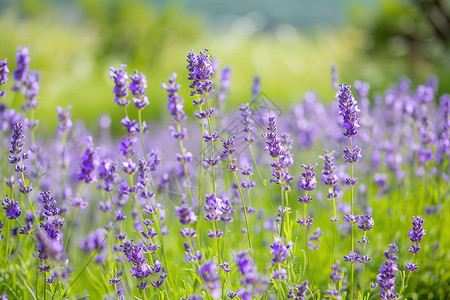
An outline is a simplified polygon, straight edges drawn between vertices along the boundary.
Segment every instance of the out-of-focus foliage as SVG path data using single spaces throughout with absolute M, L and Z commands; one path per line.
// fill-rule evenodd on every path
M 349 15 L 354 25 L 341 28 L 298 29 L 288 23 L 267 31 L 255 30 L 252 14 L 245 15 L 226 31 L 216 32 L 205 21 L 204 17 L 187 11 L 179 1 L 159 8 L 144 1 L 90 0 L 68 1 L 21 0 L 13 2 L 0 0 L 0 27 L 8 29 L 0 31 L 2 46 L 1 58 L 9 57 L 11 71 L 15 69 L 14 54 L 17 46 L 29 45 L 32 57 L 31 68 L 42 71 L 42 86 L 40 92 L 41 105 L 37 113 L 37 118 L 56 116 L 55 106 L 73 104 L 73 119 L 85 119 L 93 125 L 102 113 L 109 113 L 116 119 L 123 114 L 113 103 L 112 82 L 108 76 L 108 67 L 127 63 L 129 72 L 136 68 L 146 74 L 149 85 L 148 92 L 152 107 L 143 111 L 147 118 L 159 120 L 165 114 L 166 98 L 160 84 L 173 72 L 177 72 L 183 88 L 180 93 L 186 100 L 188 115 L 193 111 L 188 89 L 185 55 L 192 48 L 196 51 L 208 47 L 215 58 L 221 61 L 219 70 L 227 64 L 233 67 L 232 87 L 228 99 L 227 109 L 235 109 L 241 103 L 251 101 L 249 88 L 253 75 L 261 75 L 263 92 L 286 107 L 294 102 L 301 101 L 303 93 L 310 89 L 316 90 L 321 98 L 332 100 L 335 94 L 330 86 L 330 67 L 334 62 L 338 67 L 341 81 L 350 83 L 358 79 L 372 82 L 374 90 L 382 90 L 390 83 L 405 75 L 411 76 L 415 83 L 422 82 L 432 74 L 439 75 L 441 92 L 448 90 L 450 76 L 448 71 L 450 67 L 448 44 L 438 39 L 427 19 L 411 1 L 384 1 L 372 7 L 353 5 L 349 7 Z M 220 83 L 217 75 L 214 82 Z

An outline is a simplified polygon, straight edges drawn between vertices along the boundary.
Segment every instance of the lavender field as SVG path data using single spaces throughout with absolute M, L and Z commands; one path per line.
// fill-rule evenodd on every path
M 212 50 L 195 49 L 174 60 L 186 61 L 186 69 L 178 74 L 167 69 L 167 82 L 147 82 L 146 75 L 119 64 L 103 71 L 109 74 L 111 94 L 110 106 L 123 114 L 119 120 L 104 114 L 95 129 L 71 120 L 71 106 L 55 108 L 54 113 L 37 119 L 35 112 L 39 111 L 40 73 L 30 67 L 33 49 L 19 46 L 16 56 L 0 61 L 1 186 L 0 243 L 0 294 L 3 299 L 419 299 L 449 299 L 449 233 L 446 225 L 450 217 L 449 174 L 449 116 L 450 94 L 438 94 L 439 78 L 433 76 L 416 87 L 405 76 L 385 91 L 370 91 L 370 82 L 347 82 L 339 76 L 339 66 L 333 66 L 323 85 L 331 85 L 336 92 L 334 101 L 323 101 L 313 92 L 306 93 L 301 101 L 288 107 L 264 93 L 263 78 L 254 77 L 246 98 L 237 106 L 227 102 L 233 74 L 231 67 L 218 67 Z M 159 123 L 143 116 L 158 101 L 164 101 L 167 108 Z M 155 100 L 147 91 L 147 85 L 160 86 L 168 98 Z M 40 128 L 51 119 L 58 119 L 57 131 L 47 132 Z M 122 130 L 118 136 L 110 128 L 119 123 Z M 189 87 L 178 84 L 179 78 L 188 79 Z M 179 95 L 183 90 L 190 95 L 183 98 Z

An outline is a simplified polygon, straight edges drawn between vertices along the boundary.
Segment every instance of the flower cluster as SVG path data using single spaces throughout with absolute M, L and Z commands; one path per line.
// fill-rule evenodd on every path
M 192 83 L 188 86 L 192 89 L 191 92 L 191 96 L 197 95 L 202 96 L 208 93 L 212 92 L 213 88 L 212 82 L 210 79 L 214 72 L 213 64 L 210 60 L 211 55 L 207 54 L 208 49 L 206 49 L 198 54 L 195 54 L 192 49 L 187 55 L 187 60 L 188 64 L 186 68 L 189 70 L 189 75 L 188 79 Z M 194 106 L 199 105 L 204 103 L 204 99 L 200 99 L 200 102 L 194 103 Z
M 58 113 L 57 118 L 59 122 L 58 127 L 58 132 L 62 134 L 66 133 L 67 132 L 72 128 L 73 124 L 71 119 L 71 115 L 70 110 L 73 107 L 69 104 L 65 110 L 59 106 L 58 105 L 56 109 Z
M 2 61 L 0 61 L 0 86 L 5 84 L 7 82 L 8 78 L 9 69 L 8 68 L 8 63 L 6 59 Z M 6 91 L 2 90 L 4 91 L 0 91 L 0 97 L 4 97 L 6 93 Z
M 133 95 L 133 101 L 135 106 L 139 111 L 148 105 L 149 105 L 149 101 L 147 96 L 145 95 L 147 86 L 146 76 L 142 73 L 139 74 L 137 70 L 134 70 L 134 75 L 130 75 L 131 82 L 129 86 L 129 88 Z
M 94 172 L 99 163 L 98 161 L 97 150 L 94 146 L 92 139 L 93 138 L 89 136 L 87 139 L 87 143 L 86 148 L 82 156 L 81 161 L 80 167 L 81 169 L 78 174 L 78 180 L 83 182 L 90 183 L 95 180 L 95 176 Z
M 424 221 L 424 220 L 419 217 L 415 218 L 414 216 L 413 219 L 413 228 L 409 231 L 408 236 L 409 236 L 411 241 L 415 243 L 415 244 L 407 248 L 414 255 L 421 249 L 420 242 L 422 239 L 426 231 L 423 229 L 422 225 Z M 418 264 L 414 263 L 408 263 L 405 265 L 405 269 L 410 271 L 413 272 L 418 268 Z
M 356 100 L 354 98 L 350 90 L 351 86 L 346 84 L 339 84 L 340 89 L 337 93 L 335 98 L 339 100 L 339 115 L 343 116 L 343 121 L 342 125 L 345 130 L 344 135 L 347 137 L 351 137 L 357 134 L 357 130 L 359 127 L 357 114 L 359 111 Z
M 332 271 L 330 275 L 330 279 L 332 280 L 333 284 L 333 289 L 331 290 L 326 290 L 325 293 L 327 295 L 331 298 L 334 299 L 340 299 L 339 294 L 340 296 L 340 291 L 334 287 L 339 286 L 339 282 L 343 279 L 342 276 L 342 269 L 339 265 L 339 263 L 337 264 L 331 266 Z
M 0 203 L 3 205 L 3 209 L 5 210 L 7 218 L 12 220 L 13 219 L 17 219 L 21 214 L 21 209 L 17 201 L 14 201 L 14 199 L 10 199 L 7 195 L 4 200 Z
M 394 292 L 395 287 L 395 283 L 396 271 L 399 270 L 395 261 L 399 259 L 395 254 L 398 250 L 398 248 L 394 242 L 388 246 L 390 250 L 386 250 L 383 252 L 386 258 L 386 260 L 379 270 L 381 272 L 377 276 L 377 281 L 381 289 L 380 298 L 385 299 L 397 299 L 399 294 Z
M 130 101 L 126 99 L 128 95 L 128 87 L 129 83 L 128 82 L 129 76 L 127 72 L 125 71 L 126 65 L 121 65 L 121 69 L 116 69 L 112 67 L 110 69 L 109 75 L 114 81 L 115 85 L 113 89 L 113 94 L 114 92 L 115 96 L 114 102 L 118 104 L 119 106 L 124 107 L 129 106 L 127 105 L 131 102 Z
M 206 285 L 206 290 L 215 298 L 221 297 L 220 296 L 220 287 L 221 289 L 220 275 L 216 273 L 218 269 L 217 262 L 214 260 L 209 260 L 211 261 L 206 261 L 200 268 L 200 272 L 204 281 L 205 281 Z
M 244 127 L 243 131 L 248 134 L 246 135 L 245 140 L 248 144 L 252 143 L 255 139 L 254 133 L 258 130 L 257 129 L 254 125 L 254 121 L 251 116 L 252 114 L 249 103 L 245 103 L 240 106 L 239 109 L 241 113 L 241 117 L 242 117 L 241 121 L 244 126 Z
M 40 226 L 44 231 L 45 233 L 39 231 L 36 235 L 38 242 L 37 251 L 38 249 L 38 259 L 43 263 L 39 267 L 40 272 L 47 272 L 50 268 L 46 261 L 49 258 L 57 262 L 63 262 L 65 258 L 61 232 L 60 228 L 64 225 L 65 221 L 60 218 L 60 209 L 57 207 L 57 203 L 53 196 L 51 196 L 50 192 L 43 192 L 39 194 L 39 199 L 43 205 L 43 215 L 44 221 L 40 221 Z M 52 276 L 45 279 L 50 284 L 55 280 Z
M 265 148 L 264 149 L 265 151 L 269 151 L 269 153 L 275 160 L 271 165 L 273 169 L 272 176 L 276 179 L 272 179 L 269 181 L 277 184 L 281 184 L 283 189 L 287 191 L 290 190 L 289 181 L 290 183 L 293 179 L 292 175 L 291 177 L 287 168 L 289 166 L 285 163 L 288 162 L 282 158 L 285 153 L 285 149 L 282 144 L 280 138 L 277 137 L 277 126 L 275 122 L 275 117 L 269 117 L 268 122 L 267 132 L 262 135 L 267 139 Z
M 248 257 L 250 251 L 242 251 L 244 252 L 235 253 L 235 262 L 237 265 L 239 271 L 242 275 L 241 282 L 242 287 L 238 289 L 234 295 L 239 295 L 244 300 L 251 300 L 255 296 L 262 293 L 266 291 L 267 285 L 267 280 L 259 275 L 252 259 Z

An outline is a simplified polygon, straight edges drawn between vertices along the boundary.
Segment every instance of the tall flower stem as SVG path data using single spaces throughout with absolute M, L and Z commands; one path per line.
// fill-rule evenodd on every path
M 72 228 L 74 223 L 75 218 L 78 208 L 78 206 L 74 206 L 76 207 L 74 208 L 70 222 L 67 228 L 68 228 L 67 231 L 63 245 L 64 245 L 64 249 L 67 245 L 67 244 L 70 234 Z M 79 203 L 82 197 L 83 192 L 85 187 L 85 181 L 83 181 L 81 186 L 77 202 Z
M 142 120 L 141 109 L 138 109 L 138 113 L 139 131 L 139 135 L 142 148 L 144 156 L 145 161 L 148 163 L 148 160 L 145 148 L 145 146 L 143 138 L 143 131 Z M 153 184 L 152 175 L 150 170 L 149 169 L 149 174 L 150 184 L 152 191 L 155 191 Z
M 281 184 L 280 192 L 281 204 L 282 209 L 281 218 L 280 233 L 280 237 L 283 237 L 284 231 L 284 222 L 285 218 L 284 215 L 285 209 L 284 211 L 285 205 L 284 194 L 283 192 L 284 186 L 285 185 Z
M 32 212 L 34 218 L 36 221 L 36 214 L 32 203 L 28 192 L 27 194 L 26 192 L 28 203 Z M 25 173 L 21 172 L 21 176 L 24 183 L 25 183 L 25 179 L 24 174 Z
M 235 179 L 236 184 L 237 184 L 244 212 L 244 216 L 246 225 L 247 236 L 248 240 L 248 244 L 251 251 L 251 255 L 253 259 L 253 250 L 252 245 L 251 238 L 248 221 L 247 210 L 244 199 L 240 183 L 237 175 L 236 172 L 233 172 Z M 230 163 L 233 164 L 232 157 L 233 156 L 229 155 Z
M 216 193 L 215 176 L 215 170 L 214 165 L 211 165 L 212 179 L 213 194 L 214 193 Z M 212 126 L 211 117 L 208 116 L 207 118 L 208 124 L 209 134 L 212 134 Z M 211 155 L 214 159 L 214 147 L 212 139 L 211 142 Z M 207 98 L 207 94 L 204 95 L 205 100 L 206 110 L 209 110 Z
M 364 261 L 362 268 L 363 266 L 362 273 L 362 281 L 361 285 L 362 287 L 361 292 L 362 298 L 364 298 L 365 286 L 365 265 L 366 263 Z M 366 245 L 364 242 L 363 247 L 363 257 L 365 257 L 366 249 Z M 364 237 L 365 239 L 367 235 L 367 231 L 364 231 Z
M 188 174 L 187 169 L 186 163 L 183 159 L 183 169 L 185 177 L 188 195 L 191 205 L 194 206 L 194 205 L 191 193 L 190 183 Z M 183 158 L 187 150 L 184 147 L 183 140 L 181 139 L 179 139 L 179 144 L 182 154 Z M 177 127 L 178 132 L 181 132 L 181 127 L 179 123 L 178 122 Z
M 265 191 L 267 201 L 270 203 L 271 208 L 273 216 L 275 216 L 275 212 L 272 201 L 270 197 L 269 193 L 267 189 L 267 185 L 265 180 L 263 178 L 259 169 L 259 167 L 256 161 L 253 149 L 251 143 L 249 143 L 249 148 L 255 168 L 257 172 L 261 182 L 263 184 Z
M 62 159 L 62 169 L 61 188 L 61 202 L 64 198 L 64 192 L 65 188 L 66 178 L 67 167 L 65 163 L 65 156 L 66 148 L 67 138 L 66 134 L 63 134 L 63 140 Z
M 351 266 L 351 273 L 350 292 L 351 298 L 349 299 L 354 299 L 354 262 L 352 259 Z M 354 211 L 354 184 L 352 184 L 351 187 L 351 214 L 353 217 Z M 354 252 L 354 233 L 353 222 L 350 223 L 351 231 L 351 251 Z M 353 179 L 354 174 L 353 161 L 350 164 L 350 177 Z M 352 141 L 352 137 L 350 135 L 349 140 L 350 149 L 353 149 Z
M 307 262 L 310 275 L 311 283 L 311 287 L 312 291 L 313 299 L 315 299 L 315 295 L 314 280 L 311 265 L 309 252 L 308 241 L 308 231 L 306 223 L 305 226 L 305 232 L 304 230 L 305 236 L 305 249 Z M 306 220 L 307 216 L 307 203 L 304 203 L 304 212 L 303 219 Z M 305 197 L 309 196 L 308 195 L 307 191 L 305 194 Z
M 331 266 L 334 265 L 335 261 L 335 252 L 337 237 L 337 218 L 336 201 L 334 187 L 334 186 L 331 187 L 332 191 L 332 197 L 334 216 L 334 235 L 333 242 L 332 259 Z

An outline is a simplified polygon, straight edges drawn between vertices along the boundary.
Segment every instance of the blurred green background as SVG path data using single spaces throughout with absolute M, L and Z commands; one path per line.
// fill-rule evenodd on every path
M 144 111 L 148 121 L 167 119 L 165 91 L 159 86 L 173 71 L 178 73 L 187 110 L 192 111 L 192 102 L 189 98 L 185 55 L 192 48 L 196 52 L 208 47 L 213 57 L 220 61 L 220 69 L 230 64 L 233 69 L 232 85 L 228 100 L 227 109 L 235 109 L 241 103 L 250 102 L 252 77 L 258 74 L 262 79 L 262 88 L 265 94 L 285 107 L 301 99 L 304 92 L 315 89 L 323 101 L 333 101 L 334 93 L 330 85 L 331 77 L 330 68 L 333 63 L 338 67 L 340 81 L 351 83 L 358 79 L 370 82 L 373 91 L 382 91 L 403 76 L 409 76 L 415 84 L 423 83 L 432 73 L 440 78 L 440 93 L 450 91 L 450 34 L 449 24 L 450 6 L 448 1 L 352 0 L 339 1 L 329 0 L 286 0 L 279 2 L 269 0 L 223 1 L 191 0 L 187 1 L 89 0 L 67 0 L 63 1 L 25 0 L 12 1 L 0 0 L 0 59 L 9 58 L 11 72 L 16 68 L 15 53 L 17 46 L 30 46 L 31 68 L 42 71 L 40 98 L 41 105 L 36 113 L 43 127 L 56 125 L 56 106 L 72 104 L 73 119 L 86 121 L 91 128 L 96 128 L 99 116 L 109 114 L 115 121 L 123 117 L 123 111 L 113 102 L 112 81 L 108 75 L 108 67 L 127 63 L 129 73 L 135 68 L 147 74 L 149 87 L 147 92 L 152 105 Z M 13 93 L 9 92 L 5 101 L 11 101 Z

